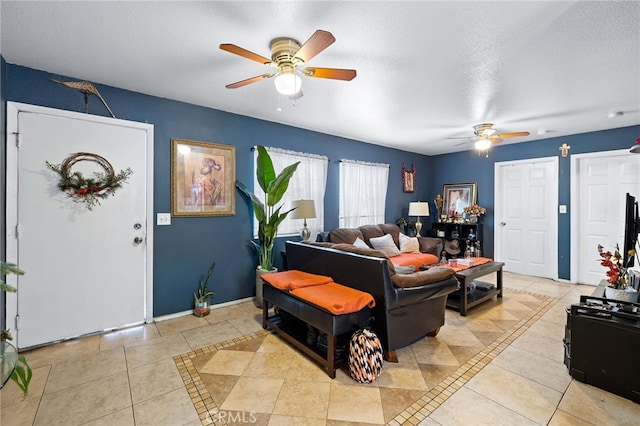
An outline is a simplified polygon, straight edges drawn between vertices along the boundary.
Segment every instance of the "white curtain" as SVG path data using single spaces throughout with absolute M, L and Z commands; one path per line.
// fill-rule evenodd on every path
M 311 240 L 315 241 L 316 234 L 324 230 L 324 200 L 326 185 L 328 165 L 328 158 L 320 155 L 290 151 L 277 148 L 265 147 L 271 158 L 277 176 L 287 166 L 300 160 L 299 165 L 289 182 L 289 186 L 282 200 L 278 205 L 282 205 L 281 213 L 292 208 L 294 200 L 314 200 L 316 217 L 307 219 L 307 225 L 312 234 Z M 291 219 L 291 212 L 278 228 L 278 235 L 299 235 L 303 225 L 303 219 Z M 264 200 L 264 193 L 258 183 L 254 173 L 254 193 L 260 200 Z M 254 152 L 254 172 L 256 167 L 257 157 L 257 148 Z M 254 217 L 254 235 L 257 235 L 258 225 Z
M 384 223 L 385 217 L 385 208 L 389 169 L 389 164 L 359 162 L 342 159 L 340 165 L 340 191 L 339 224 L 340 228 L 353 228 L 363 225 Z

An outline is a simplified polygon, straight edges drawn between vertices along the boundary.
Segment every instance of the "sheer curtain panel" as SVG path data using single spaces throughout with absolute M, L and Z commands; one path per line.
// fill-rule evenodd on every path
M 389 164 L 360 162 L 342 159 L 340 165 L 340 190 L 339 227 L 352 228 L 363 225 L 384 223 L 385 217 L 385 208 L 389 169 Z

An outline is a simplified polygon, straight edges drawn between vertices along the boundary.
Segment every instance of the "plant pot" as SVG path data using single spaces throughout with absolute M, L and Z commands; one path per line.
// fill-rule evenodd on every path
M 261 277 L 263 274 L 279 272 L 277 268 L 273 268 L 272 270 L 256 269 L 256 294 L 255 305 L 259 308 L 263 308 L 263 283 Z
M 605 295 L 607 299 L 625 302 L 634 303 L 638 302 L 638 291 L 630 287 L 623 289 L 615 289 L 606 285 L 605 290 Z
M 199 302 L 195 304 L 194 310 L 193 314 L 198 317 L 202 317 L 207 316 L 210 312 L 210 307 L 209 302 L 210 301 L 206 300 L 205 301 Z
M 474 224 L 478 223 L 478 216 L 476 215 L 470 215 L 469 218 L 469 223 Z

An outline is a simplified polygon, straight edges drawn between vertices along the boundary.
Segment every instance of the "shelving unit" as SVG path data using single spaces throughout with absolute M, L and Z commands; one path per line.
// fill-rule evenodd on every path
M 473 224 L 469 223 L 456 223 L 436 222 L 431 224 L 431 232 L 429 236 L 443 238 L 447 240 L 456 240 L 460 241 L 461 252 L 458 256 L 463 258 L 466 245 L 466 241 L 470 241 L 474 246 L 477 241 L 483 242 L 483 227 L 481 223 L 477 223 Z M 441 235 L 437 235 L 439 230 Z

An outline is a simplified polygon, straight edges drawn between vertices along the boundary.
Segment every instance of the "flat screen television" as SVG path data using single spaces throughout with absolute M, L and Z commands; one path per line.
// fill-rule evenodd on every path
M 626 194 L 625 211 L 625 222 L 624 229 L 625 233 L 624 237 L 623 258 L 623 264 L 627 267 L 634 267 L 634 256 L 629 256 L 629 251 L 636 248 L 636 245 L 638 241 L 638 235 L 640 232 L 640 213 L 638 207 L 638 202 L 634 199 L 636 198 L 628 193 Z

